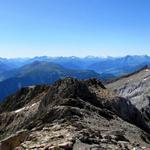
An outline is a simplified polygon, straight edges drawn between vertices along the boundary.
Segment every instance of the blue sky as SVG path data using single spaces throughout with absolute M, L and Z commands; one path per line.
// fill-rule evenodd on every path
M 136 54 L 141 55 L 145 54 L 150 55 L 150 1 L 148 0 L 0 0 L 0 57 L 32 57 L 37 55 L 62 56 L 84 56 L 88 55 L 99 56 L 122 56 L 128 54 Z

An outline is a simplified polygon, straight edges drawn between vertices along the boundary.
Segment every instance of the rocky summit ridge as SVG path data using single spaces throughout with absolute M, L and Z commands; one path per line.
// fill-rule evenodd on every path
M 54 149 L 63 150 L 105 150 L 131 150 L 137 148 L 146 149 L 150 149 L 150 140 L 149 127 L 145 121 L 141 112 L 131 104 L 131 102 L 124 98 L 118 96 L 107 89 L 105 87 L 99 80 L 95 79 L 83 80 L 79 80 L 72 78 L 67 78 L 62 80 L 59 80 L 52 85 L 30 86 L 32 87 L 23 88 L 15 94 L 7 98 L 0 106 L 0 148 L 3 150 L 12 150 L 10 149 L 19 150 L 29 149 L 36 150 L 50 150 Z

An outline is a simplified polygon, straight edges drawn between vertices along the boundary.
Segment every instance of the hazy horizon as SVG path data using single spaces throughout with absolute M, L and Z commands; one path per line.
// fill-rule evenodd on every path
M 80 59 L 85 58 L 100 58 L 104 59 L 111 58 L 120 58 L 129 56 L 133 57 L 137 56 L 138 57 L 146 57 L 146 56 L 150 57 L 150 55 L 144 54 L 146 55 L 134 55 L 126 54 L 128 55 L 120 56 L 95 56 L 91 55 L 81 56 L 77 56 L 71 55 L 73 56 L 69 55 L 71 56 L 57 56 L 43 55 L 32 56 L 34 57 L 30 56 L 32 57 L 22 57 L 24 56 L 16 57 L 0 57 L 0 58 L 5 59 L 30 59 L 38 57 L 36 58 L 40 57 L 39 58 L 41 57 L 54 58 L 64 57 L 62 58 L 72 58 L 70 57 L 74 58 L 72 57 L 77 58 L 82 58 Z
M 60 51 L 56 52 L 60 54 L 46 54 L 44 51 L 40 53 L 36 52 L 38 53 L 34 54 L 33 55 L 33 51 L 31 51 L 28 53 L 27 54 L 25 50 L 21 51 L 19 52 L 21 53 L 14 53 L 8 52 L 7 54 L 3 54 L 3 50 L 2 53 L 0 49 L 0 57 L 5 58 L 27 58 L 40 57 L 44 56 L 53 57 L 81 57 L 81 58 L 90 56 L 91 58 L 91 56 L 94 57 L 104 57 L 102 58 L 111 57 L 124 57 L 128 55 L 132 56 L 139 55 L 137 56 L 142 56 L 146 55 L 150 56 L 150 54 L 149 53 L 145 53 L 141 52 L 140 54 L 140 52 L 136 53 L 128 53 L 120 55 L 119 54 L 117 55 L 109 54 L 109 50 L 107 55 L 103 55 L 107 52 L 103 53 L 103 52 L 99 54 L 95 54 L 94 56 L 94 53 L 79 55 L 81 54 L 76 54 L 72 55 L 68 53 L 65 55 L 61 54 L 61 51 L 59 52 Z

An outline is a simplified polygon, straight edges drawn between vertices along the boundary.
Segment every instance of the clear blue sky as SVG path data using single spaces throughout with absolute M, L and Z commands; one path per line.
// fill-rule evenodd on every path
M 120 56 L 128 54 L 146 54 L 150 55 L 150 0 L 0 0 L 0 57 L 22 57 L 40 55 L 61 56 L 71 56 L 69 55 L 82 56 L 90 55 L 99 56 Z

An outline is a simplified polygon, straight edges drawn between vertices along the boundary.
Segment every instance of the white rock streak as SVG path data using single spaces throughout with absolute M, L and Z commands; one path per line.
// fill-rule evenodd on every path
M 27 110 L 31 108 L 37 104 L 38 103 L 35 103 L 30 106 L 27 106 L 22 108 L 15 111 L 13 112 L 17 113 L 20 112 L 24 110 Z

